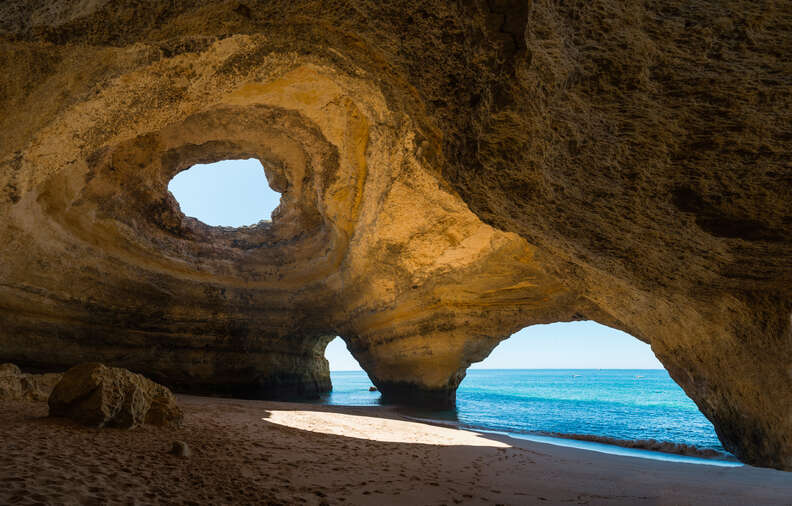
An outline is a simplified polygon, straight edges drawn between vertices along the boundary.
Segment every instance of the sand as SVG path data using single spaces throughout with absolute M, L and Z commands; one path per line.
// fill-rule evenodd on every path
M 386 408 L 357 408 L 178 396 L 187 416 L 181 429 L 145 427 L 131 430 L 81 428 L 67 421 L 48 418 L 45 402 L 0 402 L 0 504 L 370 504 L 380 506 L 394 504 L 609 504 L 727 505 L 792 504 L 792 473 L 749 467 L 731 468 L 675 463 L 616 456 L 477 433 L 411 421 Z M 186 458 L 168 454 L 174 440 L 187 442 L 193 455 Z

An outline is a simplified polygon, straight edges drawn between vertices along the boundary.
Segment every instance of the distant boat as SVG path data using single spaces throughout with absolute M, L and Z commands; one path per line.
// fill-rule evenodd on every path
M 573 374 L 572 377 L 574 378 L 582 376 L 579 374 Z
M 635 379 L 640 379 L 645 377 L 642 375 L 635 375 Z

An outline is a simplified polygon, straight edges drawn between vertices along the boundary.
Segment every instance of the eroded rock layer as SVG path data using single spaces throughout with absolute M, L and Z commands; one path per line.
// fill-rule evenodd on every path
M 0 359 L 47 370 L 94 360 L 134 370 L 180 390 L 264 397 L 312 396 L 331 387 L 323 347 L 340 334 L 386 398 L 449 404 L 468 364 L 484 358 L 499 341 L 527 325 L 588 318 L 626 331 L 646 342 L 715 426 L 725 446 L 749 463 L 792 469 L 792 253 L 791 82 L 792 5 L 661 1 L 650 5 L 609 2 L 308 2 L 32 2 L 13 0 L 0 6 L 0 190 Z M 237 229 L 210 227 L 182 214 L 166 187 L 170 177 L 194 164 L 252 156 L 262 161 L 271 186 L 283 195 L 272 221 Z

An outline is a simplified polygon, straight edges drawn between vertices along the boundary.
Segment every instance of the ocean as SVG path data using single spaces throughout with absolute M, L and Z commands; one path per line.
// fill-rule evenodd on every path
M 405 413 L 415 417 L 452 423 L 464 428 L 505 433 L 519 437 L 523 434 L 527 438 L 547 436 L 584 438 L 609 443 L 618 442 L 648 448 L 646 440 L 694 447 L 698 452 L 728 455 L 719 441 L 712 425 L 664 370 L 473 370 L 469 371 L 458 389 L 456 411 L 426 411 L 410 410 Z M 330 372 L 334 390 L 320 400 L 324 403 L 334 405 L 379 405 L 380 392 L 368 392 L 371 383 L 364 371 Z

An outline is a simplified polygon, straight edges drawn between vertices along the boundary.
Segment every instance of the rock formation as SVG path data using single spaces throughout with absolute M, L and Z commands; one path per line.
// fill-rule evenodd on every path
M 25 374 L 15 365 L 10 363 L 0 364 L 0 401 L 7 400 L 38 401 L 46 401 L 55 385 L 60 381 L 62 375 L 57 373 L 33 374 Z
M 70 368 L 55 387 L 48 400 L 50 416 L 66 417 L 86 426 L 100 428 L 104 427 L 131 428 L 145 424 L 161 426 L 178 426 L 183 418 L 183 413 L 177 405 L 173 394 L 165 387 L 142 376 L 120 368 L 109 367 L 96 363 L 85 363 Z
M 792 138 L 792 5 L 664 0 L 647 5 L 607 0 L 580 2 L 323 2 L 295 1 L 68 2 L 11 0 L 0 5 L 0 260 L 0 359 L 41 368 L 65 367 L 90 359 L 137 370 L 177 389 L 265 397 L 313 395 L 330 388 L 324 346 L 339 334 L 386 398 L 449 404 L 469 364 L 484 358 L 499 341 L 527 325 L 588 318 L 620 329 L 652 345 L 653 351 L 715 426 L 725 447 L 748 463 L 792 469 L 792 175 L 790 145 Z M 170 177 L 196 163 L 250 157 L 261 159 L 272 187 L 284 195 L 272 221 L 237 229 L 210 227 L 183 215 L 166 189 Z

